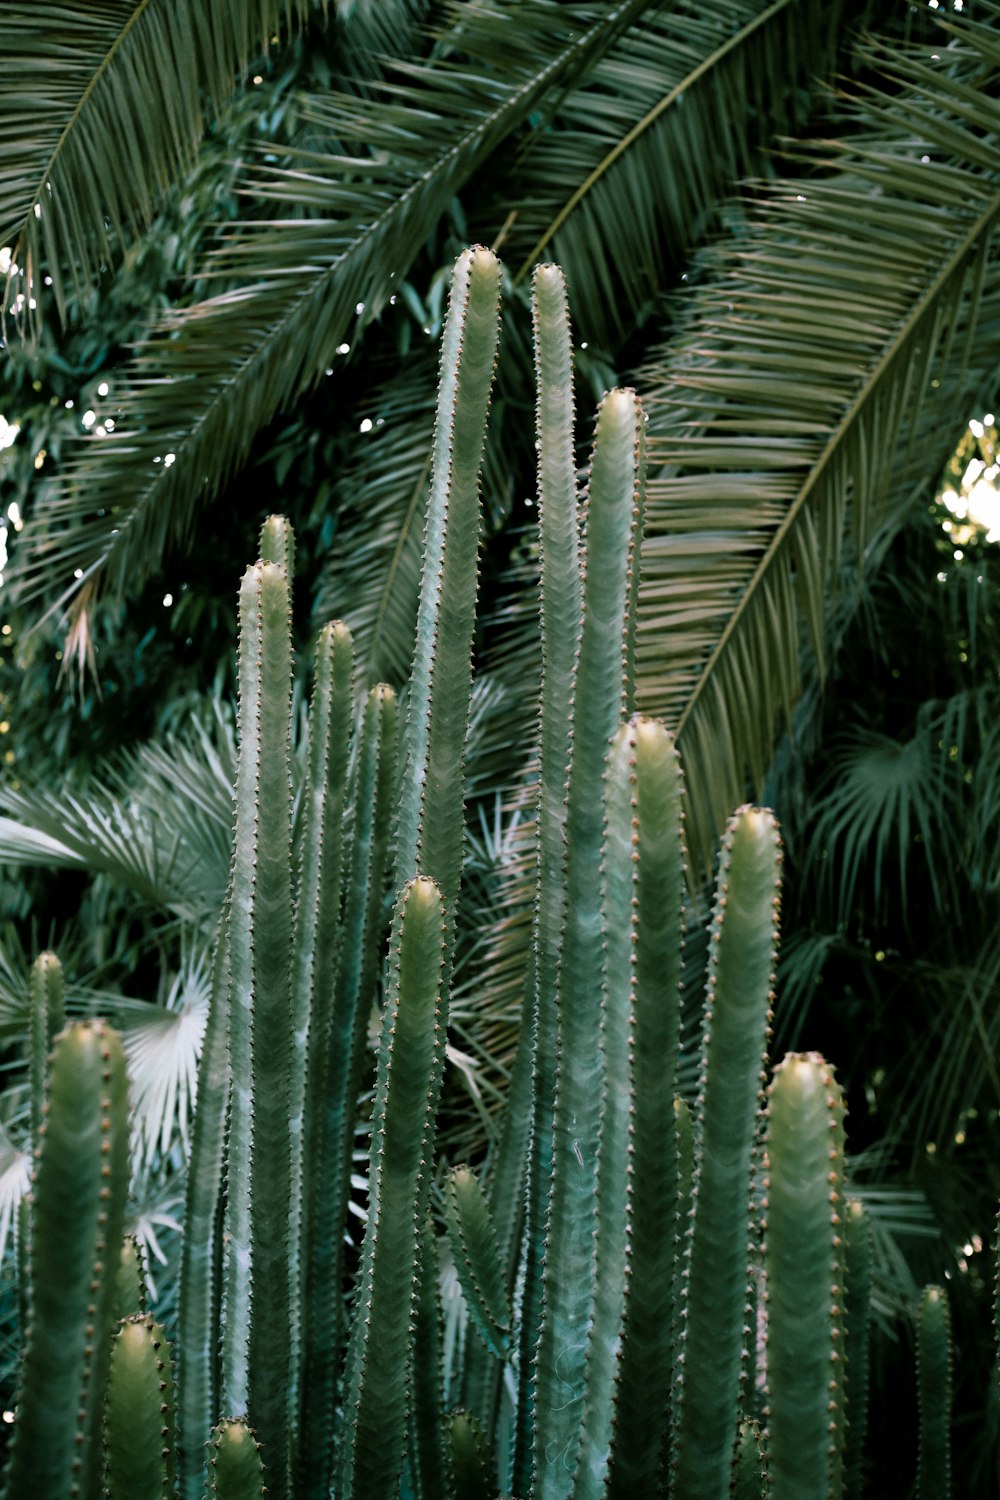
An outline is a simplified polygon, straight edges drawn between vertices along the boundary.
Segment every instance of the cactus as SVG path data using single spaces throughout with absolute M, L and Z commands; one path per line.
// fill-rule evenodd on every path
M 31 1232 L 30 1305 L 7 1490 L 8 1500 L 30 1495 L 40 1500 L 90 1499 L 96 1495 L 101 1469 L 100 1427 L 111 1344 L 111 1322 L 115 1282 L 110 1268 L 122 1238 L 126 1188 L 128 1138 L 125 1061 L 118 1035 L 100 1021 L 75 1022 L 57 1038 L 51 1061 L 35 1183 Z
M 114 1337 L 111 1355 L 106 1418 L 106 1468 L 105 1483 L 108 1500 L 159 1500 L 173 1494 L 175 1458 L 171 1360 L 163 1328 L 148 1315 L 139 1314 L 123 1319 Z
M 445 919 L 441 894 L 433 881 L 421 876 L 404 887 L 397 903 L 388 963 L 389 989 L 382 1025 L 374 1115 L 375 1125 L 369 1183 L 369 1210 L 344 1384 L 345 1426 L 340 1465 L 342 1500 L 375 1500 L 394 1493 L 402 1466 L 411 1382 L 408 1353 L 413 1326 L 419 1235 L 429 1188 L 427 1151 L 443 1064 L 442 978 L 445 959 Z
M 601 1037 L 604 1071 L 597 1173 L 597 1220 L 594 1267 L 594 1304 L 587 1344 L 582 1437 L 573 1489 L 575 1497 L 651 1492 L 657 1481 L 670 1391 L 673 1243 L 663 1227 L 674 1224 L 678 1191 L 673 1068 L 679 1044 L 679 993 L 683 882 L 679 766 L 671 738 L 660 723 L 637 717 L 617 732 L 607 761 L 604 873 L 605 955 Z
M 162 1331 L 147 1314 L 134 1241 L 122 1244 L 127 1146 L 124 1064 L 117 1036 L 99 1022 L 70 1027 L 55 1044 L 42 1121 L 43 1058 L 61 1007 L 58 962 L 44 954 L 32 975 L 31 1099 L 41 1143 L 30 1243 L 29 1324 L 6 1500 L 96 1499 L 105 1463 L 109 1496 L 170 1494 L 176 1464 L 180 1500 L 328 1500 L 493 1500 L 499 1487 L 533 1500 L 615 1500 L 641 1496 L 794 1500 L 860 1492 L 868 1339 L 868 1232 L 859 1203 L 844 1204 L 844 1108 L 830 1069 L 815 1053 L 786 1057 L 768 1090 L 766 1154 L 753 1181 L 776 949 L 780 846 L 772 814 L 744 807 L 726 832 L 712 922 L 697 1104 L 676 1099 L 684 885 L 680 767 L 666 727 L 631 710 L 635 606 L 644 481 L 644 416 L 634 393 L 614 390 L 601 403 L 584 506 L 574 475 L 571 337 L 560 270 L 541 267 L 533 283 L 542 576 L 542 643 L 531 965 L 502 1141 L 484 1165 L 435 1176 L 435 1116 L 442 1080 L 463 833 L 463 760 L 469 708 L 479 532 L 479 472 L 496 347 L 499 263 L 480 248 L 459 258 L 444 339 L 416 645 L 397 779 L 395 695 L 381 684 L 355 705 L 350 630 L 334 621 L 318 639 L 300 817 L 292 821 L 290 592 L 295 540 L 284 518 L 269 517 L 240 594 L 240 746 L 231 883 L 217 938 L 189 1170 L 177 1348 L 177 1440 L 171 1434 L 171 1371 Z M 948 1305 L 933 1287 L 920 1304 L 921 1494 L 947 1493 Z M 367 1025 L 381 1000 L 366 1225 L 347 1328 L 344 1253 L 357 1103 L 365 1087 Z M 474 1335 L 442 1339 L 436 1212 L 442 1212 Z M 748 1287 L 761 1288 L 768 1409 L 755 1414 L 744 1375 Z M 391 865 L 397 889 L 386 963 L 381 914 Z M 444 1415 L 444 1360 L 464 1408 Z M 98 1436 L 110 1361 L 106 1446 Z M 751 1231 L 762 1189 L 763 1246 Z
M 143 1254 L 140 1242 L 135 1234 L 126 1234 L 121 1246 L 115 1280 L 115 1294 L 113 1308 L 113 1320 L 116 1324 L 124 1319 L 145 1313 L 148 1300 L 148 1292 Z
M 566 803 L 566 862 L 564 924 L 556 993 L 556 1042 L 559 1059 L 555 1085 L 552 1174 L 544 1257 L 542 1318 L 535 1369 L 534 1416 L 534 1462 L 540 1500 L 568 1494 L 580 1433 L 585 1351 L 592 1290 L 590 1266 L 596 1219 L 595 1188 L 602 1078 L 600 1043 L 602 944 L 601 886 L 593 877 L 600 861 L 603 836 L 602 789 L 606 750 L 632 694 L 628 682 L 634 614 L 630 606 L 644 495 L 644 424 L 640 404 L 632 391 L 614 391 L 604 398 L 598 412 L 587 504 L 587 551 L 578 657 L 573 684 L 573 730 Z
M 845 1295 L 844 1299 L 847 1390 L 844 1466 L 845 1500 L 861 1500 L 864 1487 L 864 1444 L 868 1411 L 871 1273 L 871 1233 L 867 1214 L 860 1199 L 848 1197 L 844 1222 Z
M 919 1408 L 919 1426 L 916 1494 L 919 1500 L 949 1500 L 951 1493 L 951 1460 L 950 1437 L 951 1405 L 951 1366 L 952 1356 L 950 1310 L 946 1292 L 942 1286 L 927 1286 L 922 1291 L 917 1312 L 917 1357 Z
M 768 1098 L 764 1266 L 766 1279 L 768 1418 L 768 1470 L 773 1500 L 806 1500 L 837 1491 L 843 1394 L 842 1229 L 844 1149 L 844 1108 L 839 1088 L 823 1058 L 814 1054 L 789 1054 L 775 1071 Z
M 252 1431 L 243 1419 L 225 1419 L 213 1429 L 209 1446 L 207 1489 L 204 1493 L 204 1500 L 263 1500 L 266 1493 L 259 1448 Z
M 710 939 L 710 960 L 703 1022 L 699 1110 L 694 1149 L 693 1207 L 685 1264 L 674 1456 L 674 1487 L 680 1500 L 726 1496 L 730 1480 L 748 1289 L 747 1259 L 750 1240 L 750 1180 L 756 1106 L 760 1092 L 776 960 L 780 849 L 775 819 L 763 810 L 747 808 L 733 816 L 723 846 Z M 714 1351 L 711 1361 L 700 1357 L 706 1347 Z

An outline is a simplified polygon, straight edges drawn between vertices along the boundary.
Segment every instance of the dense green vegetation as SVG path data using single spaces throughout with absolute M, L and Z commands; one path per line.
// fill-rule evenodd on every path
M 25 1174 L 27 967 L 45 943 L 63 955 L 71 1012 L 98 1010 L 123 1026 L 141 1127 L 131 1222 L 166 1254 L 154 1312 L 172 1326 L 193 1072 L 211 990 L 211 954 L 229 874 L 235 748 L 235 587 L 265 515 L 277 506 L 294 521 L 298 661 L 321 623 L 340 614 L 353 628 L 360 685 L 403 687 L 410 672 L 445 286 L 465 243 L 496 244 L 504 260 L 503 323 L 483 482 L 484 522 L 467 781 L 465 861 L 439 1140 L 443 1156 L 494 1171 L 500 1106 L 512 1067 L 530 946 L 529 808 L 538 676 L 536 493 L 528 272 L 549 255 L 568 273 L 580 395 L 626 380 L 644 399 L 650 472 L 637 606 L 637 703 L 675 730 L 685 767 L 691 882 L 678 1088 L 693 1101 L 705 946 L 700 939 L 715 841 L 732 807 L 761 789 L 782 824 L 787 860 L 775 1041 L 824 1051 L 845 1087 L 852 1180 L 873 1229 L 873 1428 L 912 1417 L 916 1293 L 926 1282 L 947 1284 L 955 1339 L 956 1484 L 983 1495 L 997 1466 L 988 1401 L 1000 1078 L 997 1072 L 997 563 L 983 527 L 948 537 L 934 493 L 959 440 L 995 465 L 995 431 L 967 429 L 997 402 L 998 16 L 993 5 L 629 4 L 367 4 L 162 7 L 7 6 L 0 76 L 0 243 L 12 251 L 0 410 L 20 430 L 0 455 L 11 559 L 3 584 L 2 1018 L 11 1076 L 3 1097 L 4 1229 Z M 871 1493 L 906 1493 L 913 1471 L 874 1447 Z M 293 711 L 293 785 L 306 784 L 302 666 Z M 12 1378 L 16 1312 L 11 1293 L 6 1324 Z M 591 434 L 580 425 L 574 461 L 583 466 Z

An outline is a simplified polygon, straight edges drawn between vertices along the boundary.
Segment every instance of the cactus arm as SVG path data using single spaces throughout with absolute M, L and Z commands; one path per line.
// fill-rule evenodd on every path
M 768 1097 L 764 1260 L 767 1316 L 768 1464 L 772 1500 L 813 1500 L 831 1493 L 841 1424 L 837 1414 L 842 1398 L 842 1311 L 836 1297 L 842 1282 L 841 1212 L 843 1207 L 844 1109 L 841 1092 L 823 1058 L 815 1054 L 789 1054 L 775 1070 Z
M 218 1329 L 221 1294 L 221 1255 L 219 1229 L 227 1116 L 231 1080 L 228 1036 L 230 995 L 229 911 L 228 897 L 219 924 L 213 961 L 209 1011 L 198 1071 L 197 1107 L 194 1114 L 187 1177 L 176 1352 L 179 1376 L 177 1406 L 179 1489 L 182 1500 L 198 1500 L 203 1479 L 205 1434 L 217 1409 L 218 1355 L 215 1337 L 206 1337 L 206 1330 Z
M 174 1433 L 172 1365 L 164 1331 L 149 1315 L 138 1314 L 122 1320 L 112 1343 L 105 1424 L 106 1460 L 105 1484 L 108 1500 L 159 1500 L 174 1493 Z
M 430 489 L 425 527 L 422 572 L 414 662 L 409 691 L 395 871 L 397 888 L 421 872 L 440 884 L 450 933 L 453 929 L 462 860 L 465 739 L 471 690 L 471 652 L 475 613 L 480 522 L 479 479 L 498 334 L 500 266 L 492 251 L 477 248 L 463 252 L 455 265 L 443 338 Z
M 845 1500 L 862 1500 L 864 1484 L 864 1447 L 869 1400 L 870 1293 L 871 1273 L 871 1233 L 868 1218 L 860 1199 L 848 1198 L 844 1225 L 845 1288 L 844 1295 L 847 1389 L 844 1465 Z
M 538 501 L 541 572 L 541 686 L 539 710 L 539 779 L 536 810 L 537 854 L 532 957 L 522 1016 L 523 1056 L 518 1061 L 531 1092 L 525 1104 L 510 1097 L 505 1125 L 505 1154 L 493 1194 L 494 1219 L 501 1226 L 518 1222 L 512 1203 L 499 1201 L 506 1184 L 522 1181 L 510 1168 L 514 1149 L 526 1162 L 519 1370 L 514 1463 L 515 1484 L 526 1489 L 530 1479 L 533 1360 L 540 1330 L 542 1302 L 542 1257 L 551 1166 L 556 1057 L 555 999 L 565 900 L 564 875 L 565 788 L 568 774 L 572 688 L 581 613 L 579 528 L 574 450 L 575 422 L 571 331 L 564 276 L 557 266 L 541 266 L 535 269 L 532 286 L 538 461 Z
M 287 518 L 281 515 L 273 514 L 263 522 L 260 536 L 259 553 L 261 561 L 279 566 L 285 570 L 290 586 L 294 577 L 295 545 L 293 528 Z
M 770 812 L 745 808 L 731 820 L 723 846 L 712 925 L 704 1023 L 692 1212 L 684 1277 L 683 1326 L 674 1431 L 674 1483 L 678 1500 L 715 1500 L 728 1495 L 735 1439 L 745 1311 L 748 1293 L 747 1257 L 750 1235 L 750 1187 L 753 1144 L 771 1002 L 776 951 L 780 848 L 777 826 Z
M 343 1229 L 347 1212 L 357 1102 L 365 1053 L 366 1026 L 379 967 L 382 897 L 395 784 L 398 710 L 393 690 L 382 683 L 371 691 L 365 705 L 353 779 L 339 960 L 330 1035 L 324 1051 L 323 1106 L 311 1125 L 321 1136 L 315 1153 L 317 1173 L 305 1250 L 306 1296 L 304 1327 L 305 1376 L 302 1391 L 301 1464 L 307 1497 L 324 1500 L 329 1491 L 336 1384 L 343 1343 Z
M 72 1024 L 57 1040 L 52 1055 L 34 1194 L 30 1274 L 32 1294 L 6 1494 L 9 1500 L 64 1500 L 73 1494 L 91 1500 L 98 1492 L 100 1466 L 100 1425 L 110 1350 L 114 1278 L 106 1269 L 122 1238 L 128 1171 L 127 1083 L 124 1055 L 118 1035 L 99 1021 Z
M 231 971 L 230 1044 L 232 1087 L 227 1181 L 229 1226 L 223 1350 L 223 1402 L 235 1414 L 247 1410 L 261 1441 L 269 1486 L 277 1500 L 287 1494 L 289 1353 L 290 1143 L 288 1096 L 291 1046 L 289 956 L 291 948 L 289 721 L 291 662 L 288 578 L 282 566 L 260 562 L 245 572 L 240 595 L 240 734 L 230 926 Z
M 674 1089 L 680 1023 L 679 996 L 683 887 L 680 768 L 672 740 L 662 724 L 639 717 L 617 733 L 608 760 L 606 796 L 607 830 L 604 858 L 606 945 L 602 1031 L 605 1070 L 597 1185 L 596 1293 L 588 1346 L 582 1444 L 574 1486 L 574 1500 L 611 1495 L 652 1494 L 657 1489 L 669 1401 L 672 1354 L 672 1286 L 677 1195 Z
M 918 1459 L 916 1495 L 918 1500 L 948 1500 L 952 1492 L 950 1437 L 951 1407 L 951 1361 L 952 1357 L 950 1311 L 946 1292 L 942 1286 L 928 1286 L 923 1289 L 918 1307 L 917 1324 L 917 1350 L 919 1413 Z
M 475 1326 L 489 1349 L 500 1358 L 506 1358 L 510 1348 L 512 1318 L 507 1287 L 496 1236 L 488 1205 L 474 1174 L 467 1166 L 458 1166 L 449 1173 L 445 1189 L 446 1225 L 462 1290 Z
M 32 1138 L 37 1141 L 41 1124 L 45 1088 L 46 1062 L 55 1037 L 65 1024 L 65 988 L 62 967 L 56 955 L 51 952 L 43 952 L 36 958 L 31 970 L 29 990 L 29 1072 Z
M 744 1419 L 740 1424 L 733 1477 L 732 1500 L 767 1500 L 765 1459 L 761 1433 L 758 1422 Z
M 441 894 L 433 881 L 420 877 L 408 884 L 398 897 L 390 945 L 388 993 L 383 1018 L 375 1100 L 368 1215 L 344 1383 L 345 1422 L 340 1459 L 340 1500 L 383 1500 L 396 1492 L 403 1460 L 411 1379 L 410 1363 L 419 1234 L 429 1190 L 429 1162 L 426 1155 L 442 1073 L 444 1025 L 442 994 L 445 930 Z
M 352 716 L 353 642 L 348 628 L 338 621 L 325 626 L 316 642 L 314 682 L 309 721 L 309 759 L 304 798 L 299 879 L 295 910 L 292 962 L 292 1022 L 289 1121 L 291 1149 L 291 1193 L 289 1285 L 292 1310 L 290 1407 L 296 1409 L 300 1370 L 300 1322 L 303 1296 L 302 1279 L 308 1260 L 309 1216 L 325 1174 L 323 1159 L 316 1160 L 325 1102 L 324 1060 L 329 1038 L 337 966 L 343 851 L 343 828 L 350 732 Z
M 599 1040 L 603 935 L 599 883 L 593 879 L 601 856 L 604 761 L 627 694 L 624 681 L 629 652 L 627 639 L 635 624 L 628 611 L 633 567 L 637 566 L 644 486 L 644 418 L 635 393 L 622 390 L 610 392 L 600 404 L 589 486 L 586 568 L 578 662 L 574 681 L 572 750 L 566 805 L 566 907 L 557 1001 L 559 1071 L 556 1083 L 553 1162 L 543 1280 L 544 1308 L 536 1362 L 534 1461 L 539 1500 L 568 1494 L 580 1425 L 584 1354 L 592 1291 L 591 1261 L 595 1216 L 594 1197 L 601 1084 Z
M 114 1325 L 126 1318 L 146 1313 L 148 1297 L 143 1251 L 139 1239 L 133 1234 L 126 1234 L 122 1242 L 115 1277 L 115 1291 L 112 1318 Z
M 438 1250 L 432 1218 L 428 1212 L 423 1223 L 418 1254 L 417 1284 L 413 1349 L 414 1378 L 413 1383 L 412 1420 L 408 1436 L 408 1478 L 412 1500 L 450 1500 L 452 1487 L 444 1412 L 442 1340 Z
M 494 1500 L 496 1491 L 491 1479 L 491 1466 L 488 1446 L 480 1424 L 472 1414 L 462 1409 L 451 1413 L 449 1420 L 449 1431 L 454 1500 Z
M 225 1419 L 213 1429 L 209 1445 L 208 1480 L 203 1500 L 264 1500 L 266 1493 L 259 1447 L 250 1428 L 243 1419 Z

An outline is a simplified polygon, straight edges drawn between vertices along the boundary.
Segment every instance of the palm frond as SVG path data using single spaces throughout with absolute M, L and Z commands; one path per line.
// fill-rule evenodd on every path
M 0 72 L 0 244 L 11 246 L 21 275 L 11 281 L 26 308 L 41 302 L 43 272 L 47 272 L 62 314 L 70 291 L 79 293 L 120 241 L 149 222 L 158 196 L 193 159 L 202 133 L 204 97 L 215 105 L 229 96 L 249 61 L 266 50 L 280 24 L 308 19 L 313 0 L 101 0 L 97 5 L 80 0 L 43 1 L 29 6 L 5 6 Z
M 651 9 L 597 64 L 587 80 L 566 97 L 546 134 L 534 137 L 511 173 L 514 192 L 505 195 L 519 206 L 504 250 L 520 281 L 543 256 L 562 265 L 576 304 L 587 311 L 579 332 L 584 340 L 612 350 L 649 313 L 651 300 L 672 281 L 694 243 L 703 240 L 717 215 L 718 202 L 741 178 L 762 167 L 760 145 L 803 124 L 811 89 L 831 72 L 844 6 L 826 6 L 821 18 L 790 0 L 728 0 L 708 7 L 694 3 Z
M 822 671 L 826 602 L 846 544 L 860 557 L 892 513 L 893 486 L 902 467 L 922 466 L 927 486 L 942 466 L 978 383 L 996 370 L 1000 345 L 983 341 L 984 311 L 995 299 L 995 230 L 1000 217 L 1000 108 L 976 43 L 979 28 L 967 26 L 963 44 L 942 51 L 938 77 L 901 63 L 887 94 L 869 95 L 851 111 L 852 140 L 819 146 L 809 157 L 817 174 L 776 183 L 750 218 L 746 238 L 707 254 L 686 329 L 664 359 L 638 373 L 635 384 L 650 392 L 651 476 L 639 630 L 639 696 L 646 709 L 664 714 L 679 735 L 687 773 L 690 846 L 706 866 L 713 836 L 750 779 L 760 786 L 779 716 L 789 714 L 799 691 L 801 646 L 808 644 Z M 980 105 L 975 123 L 965 118 L 972 99 Z M 936 443 L 915 443 L 930 427 Z
M 197 957 L 188 960 L 175 978 L 164 1005 L 146 1005 L 124 1016 L 123 1040 L 132 1090 L 133 1161 L 137 1172 L 150 1171 L 159 1157 L 166 1155 L 178 1140 L 187 1154 L 189 1123 L 197 1092 L 197 1066 L 207 1019 L 210 991 L 208 965 Z
M 456 12 L 463 39 L 474 29 L 494 65 L 486 72 L 448 55 L 399 67 L 402 78 L 377 104 L 348 94 L 305 101 L 300 117 L 334 145 L 328 154 L 300 149 L 284 167 L 265 160 L 247 187 L 258 200 L 295 205 L 297 216 L 238 225 L 226 232 L 205 273 L 241 284 L 193 306 L 166 311 L 117 383 L 122 408 L 115 431 L 81 441 L 80 454 L 40 500 L 24 532 L 13 574 L 24 597 L 32 597 L 76 573 L 61 602 L 72 596 L 100 569 L 116 590 L 150 575 L 166 549 L 187 536 L 198 504 L 232 474 L 247 455 L 252 438 L 274 413 L 331 366 L 336 350 L 388 304 L 444 210 L 484 160 L 528 120 L 550 95 L 589 68 L 644 7 L 644 0 L 623 0 L 609 8 L 524 0 L 514 8 L 468 3 Z
M 196 730 L 192 737 L 172 736 L 163 746 L 151 745 L 138 750 L 81 790 L 43 785 L 0 788 L 0 861 L 15 865 L 75 868 L 106 877 L 154 910 L 170 913 L 195 926 L 211 925 L 220 909 L 228 878 L 232 811 L 231 746 Z
M 17 1147 L 4 1126 L 0 1123 L 0 1263 L 3 1258 L 8 1241 L 13 1239 L 16 1228 L 18 1208 L 30 1185 L 31 1159 L 30 1150 Z

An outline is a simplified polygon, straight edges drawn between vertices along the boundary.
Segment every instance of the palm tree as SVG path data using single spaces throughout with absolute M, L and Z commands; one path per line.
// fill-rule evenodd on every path
M 497 245 L 508 267 L 504 340 L 484 495 L 487 537 L 475 786 L 487 794 L 530 744 L 533 709 L 519 690 L 535 646 L 530 508 L 533 428 L 525 400 L 527 273 L 542 256 L 565 266 L 575 310 L 579 378 L 597 387 L 625 375 L 647 402 L 652 470 L 640 598 L 639 700 L 677 730 L 687 768 L 689 845 L 704 870 L 723 817 L 769 773 L 777 735 L 794 720 L 798 744 L 823 722 L 822 682 L 838 678 L 837 642 L 866 640 L 859 623 L 907 517 L 925 503 L 976 402 L 996 390 L 1000 337 L 997 223 L 1000 219 L 1000 9 L 990 0 L 945 0 L 921 10 L 777 0 L 568 4 L 552 0 L 336 0 L 331 6 L 111 0 L 96 11 L 82 3 L 5 5 L 0 81 L 0 244 L 12 247 L 7 324 L 38 338 L 134 252 L 163 206 L 181 201 L 206 152 L 237 136 L 233 112 L 273 98 L 265 47 L 305 78 L 268 143 L 240 151 L 235 183 L 245 210 L 198 240 L 187 278 L 113 370 L 113 428 L 81 435 L 33 497 L 8 578 L 25 607 L 65 615 L 83 653 L 103 602 L 129 595 L 195 538 L 218 500 L 239 504 L 245 466 L 328 425 L 331 472 L 322 475 L 334 533 L 312 582 L 318 609 L 351 618 L 373 677 L 406 678 L 414 613 L 442 267 L 468 239 Z M 495 1050 L 497 1018 L 512 1013 L 516 979 L 470 1008 L 470 1047 Z M 524 929 L 487 881 L 513 976 Z M 877 818 L 865 825 L 841 808 L 840 821 L 877 857 Z M 967 1028 L 946 1042 L 960 1057 Z

